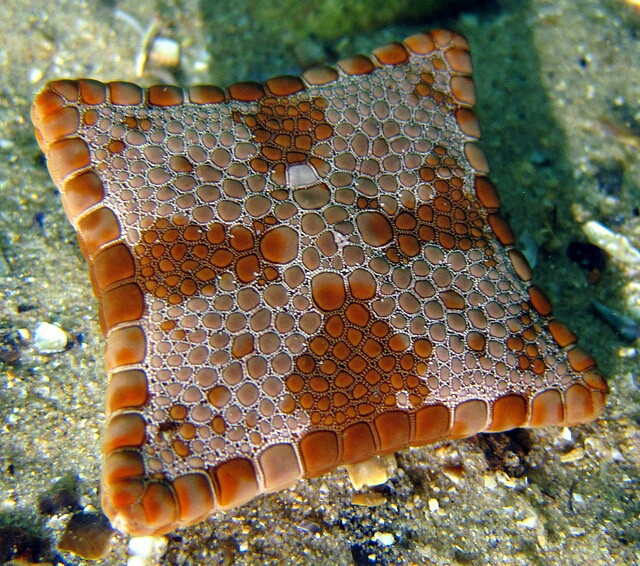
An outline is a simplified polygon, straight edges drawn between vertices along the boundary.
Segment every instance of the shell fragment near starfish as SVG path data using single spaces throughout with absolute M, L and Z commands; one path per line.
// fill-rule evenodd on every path
M 592 358 L 576 346 L 576 336 L 553 317 L 549 299 L 531 283 L 531 268 L 516 247 L 478 144 L 479 128 L 472 108 L 475 98 L 468 44 L 461 35 L 437 29 L 327 67 L 309 70 L 300 77 L 277 77 L 263 84 L 237 83 L 224 90 L 212 86 L 140 88 L 127 82 L 53 81 L 37 96 L 31 112 L 38 139 L 89 267 L 106 337 L 106 365 L 109 377 L 102 485 L 103 508 L 118 528 L 133 534 L 159 534 L 201 521 L 213 513 L 344 465 L 412 446 L 521 427 L 576 424 L 591 421 L 603 410 L 607 387 Z

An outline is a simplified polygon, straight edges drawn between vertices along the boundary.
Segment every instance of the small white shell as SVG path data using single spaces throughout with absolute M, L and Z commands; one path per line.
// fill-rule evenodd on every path
M 64 351 L 69 341 L 69 334 L 59 326 L 45 322 L 41 322 L 35 329 L 33 335 L 33 343 L 34 347 L 39 353 L 48 354 Z
M 158 36 L 152 42 L 149 50 L 148 57 L 149 62 L 160 67 L 177 67 L 180 62 L 180 44 L 176 41 L 170 38 Z

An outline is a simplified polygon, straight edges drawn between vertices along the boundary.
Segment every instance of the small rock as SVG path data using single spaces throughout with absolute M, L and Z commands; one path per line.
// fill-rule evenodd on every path
M 78 495 L 71 490 L 66 488 L 62 488 L 54 493 L 48 494 L 41 499 L 39 505 L 39 510 L 41 514 L 53 516 L 51 515 L 61 514 L 66 512 L 78 510 L 80 507 Z
M 70 552 L 86 559 L 93 560 L 103 557 L 108 550 L 111 539 L 115 531 L 104 514 L 93 512 L 78 512 L 73 515 L 66 527 L 58 544 L 58 549 L 65 552 Z
M 443 467 L 443 472 L 454 484 L 458 485 L 464 476 L 465 472 L 463 465 L 458 464 L 448 464 Z
M 528 529 L 535 529 L 535 528 L 537 524 L 537 517 L 533 516 L 531 516 L 519 521 L 518 520 L 518 524 Z
M 484 474 L 483 477 L 484 486 L 488 489 L 492 490 L 496 489 L 497 485 L 497 483 L 495 479 L 492 475 L 488 474 Z
M 149 50 L 148 59 L 150 63 L 162 67 L 177 67 L 180 62 L 180 44 L 176 41 L 170 38 L 158 36 L 152 42 Z
M 129 556 L 126 566 L 149 566 L 158 562 L 167 549 L 168 542 L 166 537 L 143 536 L 141 537 L 131 537 L 128 548 Z
M 29 72 L 29 81 L 33 84 L 37 83 L 42 79 L 44 75 L 44 71 L 42 69 L 38 68 L 32 68 Z
M 382 494 L 377 492 L 361 492 L 353 495 L 351 502 L 355 505 L 369 507 L 375 507 L 379 506 L 384 505 L 387 501 L 386 497 Z
M 628 359 L 637 357 L 640 353 L 640 352 L 637 348 L 631 347 L 621 347 L 618 351 L 618 356 L 621 358 L 626 358 Z
M 603 194 L 617 197 L 620 195 L 624 179 L 624 163 L 617 161 L 609 165 L 599 167 L 595 175 L 597 181 L 598 189 Z
M 589 270 L 597 269 L 602 272 L 606 266 L 607 255 L 601 248 L 594 244 L 588 242 L 572 241 L 567 248 L 567 257 L 584 269 Z
M 319 524 L 313 521 L 308 520 L 304 519 L 298 523 L 293 526 L 302 532 L 314 535 L 316 535 L 321 532 L 321 528 Z
M 560 433 L 557 438 L 560 438 L 565 441 L 569 443 L 573 443 L 574 442 L 573 435 L 570 428 L 566 427 L 563 427 L 560 432 Z
M 391 462 L 388 456 L 377 456 L 365 461 L 355 464 L 350 464 L 345 466 L 349 475 L 350 480 L 355 489 L 360 489 L 365 486 L 374 486 L 383 484 L 389 479 L 388 468 Z M 395 458 L 392 463 L 395 465 Z
M 526 477 L 517 478 L 511 477 L 503 471 L 497 471 L 495 474 L 495 478 L 497 482 L 503 486 L 511 489 L 515 489 L 524 487 L 527 485 L 528 481 Z
M 35 329 L 33 336 L 33 343 L 34 347 L 39 353 L 46 354 L 50 354 L 60 352 L 65 350 L 69 342 L 69 334 L 59 326 L 45 322 L 41 322 Z
M 392 533 L 384 532 L 380 532 L 378 531 L 373 535 L 372 540 L 384 546 L 389 546 L 395 543 L 395 538 Z
M 440 506 L 438 500 L 434 498 L 430 498 L 428 501 L 428 505 L 429 509 L 432 513 L 438 512 L 440 510 Z
M 0 345 L 0 363 L 12 364 L 18 361 L 20 357 L 20 353 L 19 350 L 12 346 L 8 346 Z
M 585 449 L 581 447 L 577 447 L 572 450 L 560 456 L 560 461 L 564 463 L 574 462 L 580 460 L 584 457 L 585 453 Z
M 30 332 L 26 329 L 17 329 L 8 332 L 0 336 L 0 362 L 11 364 L 16 362 L 20 359 L 22 347 L 27 343 L 30 338 Z

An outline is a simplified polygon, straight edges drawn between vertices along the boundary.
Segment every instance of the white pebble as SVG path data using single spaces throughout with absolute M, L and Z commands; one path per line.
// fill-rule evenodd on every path
M 484 486 L 488 489 L 492 490 L 496 489 L 497 485 L 497 483 L 495 479 L 492 475 L 488 474 L 484 474 L 483 476 Z
M 559 437 L 568 442 L 573 442 L 573 437 L 572 433 L 570 429 L 566 427 L 565 427 L 561 429 L 559 436 Z
M 157 563 L 166 551 L 168 542 L 165 537 L 143 536 L 139 537 L 132 537 L 129 542 L 128 549 L 129 557 L 127 562 L 127 566 L 151 566 Z
M 35 329 L 33 336 L 33 343 L 34 347 L 39 353 L 48 354 L 64 351 L 69 341 L 69 335 L 59 326 L 45 322 L 41 322 Z
M 32 68 L 29 72 L 29 81 L 33 84 L 37 83 L 42 79 L 44 75 L 44 71 L 42 69 L 36 68 Z
M 161 37 L 156 37 L 152 42 L 148 57 L 149 61 L 159 66 L 166 67 L 175 67 L 179 65 L 180 61 L 180 44 L 171 38 Z
M 377 542 L 383 546 L 389 546 L 393 544 L 395 540 L 395 536 L 391 533 L 383 532 L 376 532 L 373 536 L 373 541 Z
M 528 529 L 535 529 L 537 522 L 537 517 L 534 516 L 530 516 L 518 522 L 520 525 Z

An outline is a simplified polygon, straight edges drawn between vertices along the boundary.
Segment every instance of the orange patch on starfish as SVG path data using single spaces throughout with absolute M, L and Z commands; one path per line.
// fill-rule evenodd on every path
M 540 289 L 530 284 L 531 268 L 517 249 L 508 222 L 498 214 L 499 200 L 477 141 L 480 131 L 471 105 L 476 101 L 467 42 L 462 36 L 437 29 L 376 50 L 371 58 L 360 56 L 293 77 L 273 78 L 265 84 L 239 83 L 224 91 L 214 86 L 141 88 L 125 82 L 105 84 L 89 80 L 51 82 L 37 97 L 31 110 L 38 140 L 89 265 L 107 341 L 108 392 L 102 492 L 104 510 L 118 528 L 136 535 L 165 533 L 308 477 L 404 447 L 524 426 L 570 425 L 593 420 L 603 409 L 607 387 L 592 358 L 575 346 L 576 337 L 551 315 L 551 305 Z

